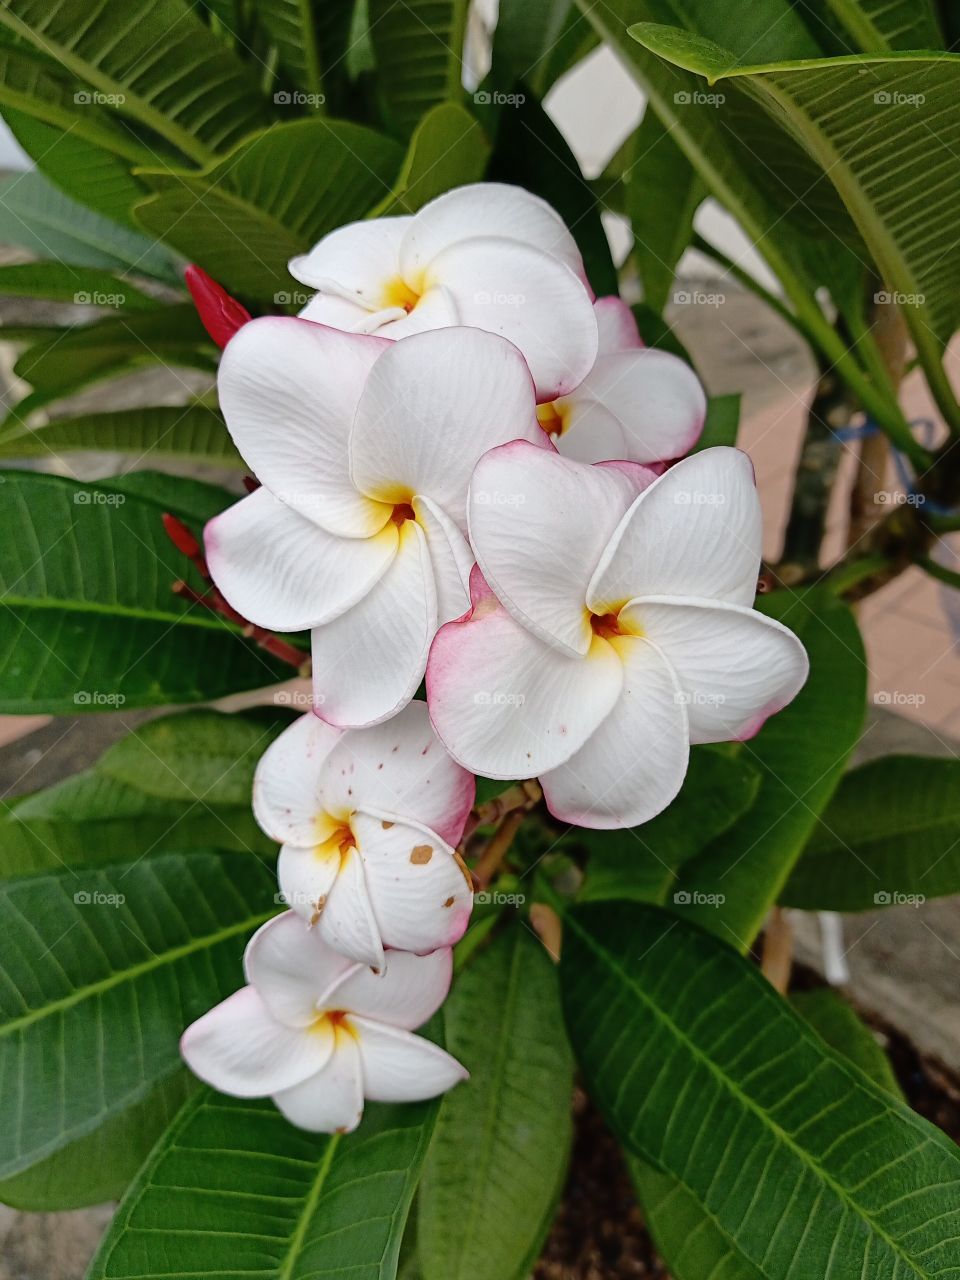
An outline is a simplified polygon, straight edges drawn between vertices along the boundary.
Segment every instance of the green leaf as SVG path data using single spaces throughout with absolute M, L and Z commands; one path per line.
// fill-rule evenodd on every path
M 658 1172 L 637 1157 L 627 1156 L 628 1167 L 642 1206 L 644 1217 L 659 1251 L 675 1280 L 701 1280 L 705 1275 L 717 1280 L 762 1280 L 761 1272 L 744 1256 L 735 1243 L 704 1211 L 694 1195 L 676 1179 Z M 874 1038 L 847 1003 L 834 990 L 819 989 L 791 997 L 792 1006 L 832 1048 L 899 1100 L 902 1096 L 886 1056 Z
M 667 351 L 677 356 L 693 368 L 693 360 L 684 346 L 662 315 L 643 303 L 630 307 L 637 322 L 639 332 L 644 345 L 651 346 Z
M 932 0 L 827 0 L 829 7 L 855 40 L 862 52 L 884 52 L 894 49 L 909 50 L 943 48 L 943 38 Z
M 67 1210 L 119 1199 L 133 1180 L 156 1141 L 165 1130 L 195 1087 L 192 1077 L 185 1071 L 179 1071 L 151 1091 L 143 1100 L 117 1113 L 97 1128 L 20 1173 L 0 1182 L 0 1203 L 23 1211 L 42 1212 Z
M 960 323 L 960 263 L 936 248 L 960 236 L 960 175 L 954 157 L 960 142 L 960 115 L 954 108 L 960 89 L 960 56 L 938 53 L 867 55 L 743 66 L 728 51 L 679 29 L 641 22 L 629 33 L 649 50 L 680 67 L 729 88 L 746 113 L 746 125 L 767 133 L 768 147 L 757 150 L 760 161 L 773 162 L 778 146 L 792 148 L 799 142 L 833 184 L 876 263 L 887 288 L 899 303 L 938 405 L 952 424 L 960 430 L 960 410 L 942 367 L 944 348 Z M 809 176 L 798 171 L 793 180 L 802 188 Z
M 410 141 L 401 171 L 394 187 L 387 197 L 370 212 L 371 217 L 414 213 L 431 200 L 452 188 L 478 181 L 482 178 L 489 154 L 489 143 L 479 123 L 462 106 L 452 103 L 441 103 L 429 111 L 418 124 Z
M 289 276 L 286 263 L 342 223 L 361 218 L 390 186 L 400 165 L 403 152 L 396 142 L 363 126 L 342 121 L 308 119 L 273 126 L 246 139 L 225 158 L 200 172 L 147 169 L 138 171 L 157 193 L 135 206 L 136 218 L 148 231 L 176 248 L 232 291 L 281 303 L 297 303 L 293 293 L 298 287 Z
M 23 429 L 34 411 L 73 394 L 91 384 L 120 376 L 137 368 L 160 363 L 166 368 L 177 366 L 201 369 L 213 375 L 216 369 L 215 350 L 191 303 L 106 318 L 43 338 L 21 354 L 13 368 L 18 377 L 31 384 L 35 390 L 10 409 L 2 424 L 5 433 Z
M 692 749 L 688 772 L 678 797 L 660 814 L 642 826 L 607 832 L 582 830 L 576 834 L 589 853 L 587 873 L 580 897 L 583 902 L 617 899 L 663 903 L 668 899 L 680 868 L 715 838 L 730 828 L 749 808 L 758 794 L 761 778 L 759 770 L 742 757 L 711 746 L 702 746 Z
M 243 1101 L 225 1098 L 205 1089 L 184 1107 L 126 1196 L 88 1272 L 87 1280 L 143 1280 L 143 1276 L 226 1277 L 256 1276 L 261 1280 L 305 1280 L 322 1275 L 329 1280 L 395 1280 L 402 1236 L 436 1114 L 436 1103 L 367 1107 L 360 1129 L 346 1137 L 311 1134 L 291 1126 L 268 1100 Z
M 273 712 L 259 716 L 234 716 L 212 711 L 193 711 L 149 720 L 106 750 L 97 767 L 101 773 L 158 798 L 183 801 L 201 801 L 213 805 L 249 807 L 254 771 L 258 760 L 285 722 Z
M 801 592 L 781 590 L 759 598 L 756 608 L 794 630 L 807 649 L 811 669 L 805 688 L 787 708 L 771 717 L 756 738 L 743 745 L 744 758 L 759 768 L 762 780 L 756 802 L 731 829 L 709 844 L 704 851 L 683 865 L 676 889 L 689 895 L 689 903 L 677 907 L 685 916 L 746 951 L 780 893 L 815 824 L 837 785 L 862 726 L 866 691 L 866 672 L 862 641 L 851 611 L 823 588 Z
M 241 955 L 248 935 L 275 912 L 273 875 L 259 860 L 231 855 L 173 854 L 101 870 L 87 869 L 5 882 L 0 888 L 0 1068 L 5 1083 L 0 1105 L 0 1177 L 17 1173 L 80 1138 L 140 1100 L 180 1069 L 178 1039 L 186 1026 L 239 985 Z
M 632 1151 L 678 1179 L 764 1278 L 779 1280 L 791 1270 L 823 1280 L 848 1280 L 852 1276 L 942 1277 L 959 1274 L 954 1243 L 960 1228 L 955 1189 L 960 1181 L 960 1153 L 947 1137 L 833 1053 L 749 963 L 716 939 L 651 907 L 599 904 L 574 910 L 566 920 L 561 983 L 570 1034 L 591 1095 Z
M 377 83 L 384 121 L 392 132 L 404 137 L 410 135 L 423 115 L 432 107 L 445 100 L 459 101 L 462 95 L 461 83 L 463 46 L 467 9 L 466 0 L 369 0 L 369 29 L 377 65 Z
M 598 296 L 615 295 L 619 290 L 617 275 L 600 215 L 600 206 L 592 189 L 583 177 L 579 164 L 565 139 L 538 101 L 528 95 L 515 106 L 505 106 L 500 114 L 498 133 L 489 176 L 493 180 L 517 184 L 539 195 L 554 207 L 570 229 L 582 254 L 588 279 Z
M 218 486 L 183 476 L 178 476 L 156 471 L 145 470 L 129 472 L 97 482 L 99 489 L 146 500 L 185 519 L 193 526 L 202 526 L 238 497 Z
M 87 450 L 130 453 L 140 462 L 152 463 L 177 459 L 211 461 L 221 466 L 245 467 L 219 414 L 200 404 L 184 406 L 137 407 L 109 412 L 90 413 L 68 418 L 56 418 L 31 429 L 18 423 L 0 437 L 0 458 L 41 456 Z
M 505 1280 L 525 1276 L 541 1250 L 565 1175 L 571 1140 L 572 1059 L 563 1028 L 557 970 L 538 940 L 518 921 L 475 956 L 459 976 L 443 1011 L 445 1047 L 471 1071 L 470 1081 L 444 1096 L 418 1199 L 418 1256 L 424 1280 Z
M 741 398 L 740 393 L 712 397 L 708 400 L 706 416 L 702 433 L 693 451 L 695 452 L 718 445 L 735 446 L 740 422 Z
M 692 237 L 695 213 L 707 194 L 706 187 L 655 112 L 647 110 L 631 141 L 630 158 L 625 170 L 625 212 L 630 221 L 634 238 L 633 255 L 643 287 L 644 301 L 658 312 L 663 311 L 670 297 L 677 265 Z
M 202 163 L 266 121 L 267 106 L 255 88 L 256 79 L 182 0 L 101 0 L 93 22 L 85 0 L 4 0 L 0 7 L 0 23 L 89 85 L 94 93 L 106 95 L 105 105 L 147 127 L 189 157 Z
M 160 516 L 171 507 L 102 486 L 80 484 L 59 477 L 8 471 L 1 474 L 3 501 L 0 505 L 0 710 L 14 714 L 45 713 L 60 714 L 206 700 L 289 677 L 290 669 L 239 637 L 238 628 L 172 594 L 172 584 L 182 577 L 202 591 L 204 585 L 166 537 Z
M 10 176 L 0 182 L 0 240 L 28 249 L 41 258 L 78 266 L 101 267 L 113 271 L 131 270 L 169 282 L 182 283 L 174 261 L 167 250 L 139 233 L 120 226 L 65 195 L 38 171 Z
M 500 91 L 509 92 L 522 81 L 540 98 L 549 86 L 550 55 L 567 29 L 573 7 L 572 0 L 501 0 L 493 44 L 491 82 Z
M 311 0 L 259 0 L 256 9 L 256 20 L 270 38 L 275 48 L 280 68 L 299 89 L 313 96 L 313 100 L 305 105 L 314 110 L 323 110 L 323 80 L 320 51 L 318 44 L 316 7 Z
M 818 823 L 779 898 L 784 904 L 811 910 L 862 911 L 960 892 L 960 761 L 912 756 L 892 756 L 875 760 L 846 774 Z
M 147 310 L 156 308 L 161 304 L 126 281 L 120 279 L 106 271 L 74 267 L 60 262 L 34 262 L 0 267 L 0 296 L 35 297 L 87 305 L 134 310 Z

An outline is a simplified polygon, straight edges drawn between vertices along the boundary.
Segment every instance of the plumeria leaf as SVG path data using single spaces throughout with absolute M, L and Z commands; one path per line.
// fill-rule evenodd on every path
M 811 663 L 807 683 L 791 705 L 770 718 L 757 736 L 742 746 L 744 758 L 759 769 L 762 778 L 757 800 L 738 822 L 682 867 L 673 896 L 677 911 L 745 951 L 759 930 L 837 784 L 862 727 L 866 689 L 866 672 L 862 641 L 855 621 L 848 607 L 822 588 L 799 593 L 781 589 L 758 600 L 757 609 L 791 628 L 804 644 Z
M 11 471 L 1 474 L 0 528 L 0 709 L 13 713 L 50 712 L 59 714 L 205 700 L 289 677 L 291 669 L 241 637 L 239 628 L 173 594 L 172 583 L 184 578 L 200 591 L 205 585 L 167 539 L 160 517 L 171 507 L 145 496 L 125 494 L 113 487 L 79 484 L 59 477 Z M 222 492 L 222 506 L 232 497 Z
M 302 307 L 311 295 L 294 296 L 297 287 L 286 270 L 287 261 L 340 225 L 361 218 L 390 189 L 402 161 L 402 149 L 395 141 L 362 125 L 341 121 L 310 119 L 276 125 L 244 139 L 229 155 L 199 172 L 154 169 L 137 171 L 156 193 L 136 206 L 136 217 L 146 230 L 181 251 L 230 291 L 274 301 L 274 305 Z
M 103 1124 L 20 1173 L 0 1181 L 0 1203 L 29 1212 L 61 1211 L 120 1199 L 156 1143 L 197 1084 L 186 1070 L 180 1070 L 159 1084 L 142 1100 L 108 1118 Z
M 889 756 L 869 763 L 847 773 L 816 826 L 780 897 L 783 904 L 813 910 L 864 911 L 910 899 L 960 893 L 960 761 L 912 756 Z
M 539 941 L 518 921 L 472 958 L 459 976 L 443 1011 L 445 1047 L 471 1071 L 471 1080 L 444 1096 L 418 1199 L 418 1256 L 424 1280 L 498 1280 L 526 1275 L 541 1248 L 565 1174 L 571 1139 L 572 1058 L 563 1028 L 557 970 Z
M 562 991 L 570 1035 L 592 1096 L 630 1150 L 678 1179 L 763 1278 L 786 1276 L 801 1247 L 805 1271 L 827 1280 L 845 1280 L 852 1275 L 940 1277 L 957 1272 L 954 1243 L 960 1226 L 955 1190 L 960 1180 L 960 1153 L 950 1139 L 843 1060 L 784 1002 L 753 965 L 719 940 L 650 906 L 599 904 L 576 909 L 567 916 L 562 959 Z M 904 1168 L 910 1168 L 909 1195 L 904 1197 Z
M 176 459 L 202 459 L 233 467 L 245 466 L 236 450 L 220 415 L 212 409 L 199 404 L 186 406 L 139 407 L 53 419 L 32 429 L 17 423 L 0 438 L 0 457 L 30 457 L 90 450 L 134 454 L 139 462 L 151 463 Z
M 182 0 L 142 0 L 135 6 L 124 0 L 104 0 L 93 23 L 84 0 L 6 0 L 0 10 L 0 24 L 88 84 L 120 114 L 142 125 L 200 164 L 214 152 L 225 150 L 236 140 L 267 120 L 267 102 L 256 90 L 256 79 Z M 158 46 L 164 49 L 164 58 L 157 58 Z
M 620 899 L 661 903 L 668 901 L 681 866 L 729 828 L 750 808 L 758 793 L 762 776 L 756 766 L 725 748 L 702 746 L 692 749 L 689 768 L 679 795 L 661 814 L 642 826 L 611 831 L 579 831 L 576 836 L 588 849 L 589 859 L 585 881 L 581 894 L 581 901 Z
M 0 889 L 0 1068 L 5 1083 L 0 1128 L 0 1177 L 16 1174 L 89 1133 L 142 1099 L 180 1069 L 179 1040 L 183 1027 L 237 987 L 242 949 L 249 934 L 274 913 L 275 878 L 261 861 L 228 855 L 173 854 L 100 870 L 87 869 L 5 882 Z
M 378 86 L 384 118 L 391 130 L 401 136 L 409 136 L 425 112 L 443 100 L 458 101 L 461 96 L 462 56 L 468 6 L 465 0 L 368 0 L 369 29 L 378 71 Z
M 203 1089 L 184 1109 L 157 1146 L 123 1202 L 88 1273 L 88 1280 L 141 1280 L 146 1275 L 254 1275 L 264 1280 L 303 1280 L 321 1274 L 329 1280 L 395 1280 L 402 1235 L 436 1116 L 436 1103 L 367 1107 L 360 1129 L 346 1137 L 310 1134 L 289 1124 L 269 1100 L 239 1101 Z M 229 1241 L 229 1271 L 224 1273 L 224 1242 Z
M 419 122 L 410 140 L 402 168 L 393 190 L 371 212 L 370 217 L 415 213 L 428 202 L 455 187 L 479 181 L 483 175 L 489 154 L 489 143 L 479 122 L 459 104 L 448 102 L 433 107 Z
M 38 257 L 78 266 L 100 267 L 109 270 L 130 270 L 171 283 L 181 283 L 176 261 L 168 250 L 139 232 L 119 225 L 61 192 L 41 172 L 12 175 L 0 182 L 0 237 L 4 242 L 28 249 Z
M 735 446 L 740 423 L 741 395 L 737 393 L 713 397 L 708 400 L 706 416 L 702 433 L 695 446 L 693 452 L 716 446 Z
M 159 303 L 128 282 L 102 270 L 75 267 L 59 262 L 33 262 L 0 267 L 0 296 L 33 297 L 104 307 L 134 310 L 148 310 L 158 308 Z
M 659 1172 L 637 1156 L 627 1156 L 628 1167 L 642 1206 L 643 1214 L 658 1249 L 675 1280 L 700 1280 L 709 1275 L 715 1280 L 763 1280 L 763 1275 L 741 1252 L 734 1239 L 706 1214 L 694 1194 L 677 1179 Z M 883 1050 L 847 1003 L 833 990 L 821 989 L 798 994 L 791 999 L 792 1005 L 828 1045 L 899 1100 L 901 1093 Z

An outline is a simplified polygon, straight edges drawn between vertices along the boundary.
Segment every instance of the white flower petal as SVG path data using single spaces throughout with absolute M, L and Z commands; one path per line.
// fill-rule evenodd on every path
M 384 287 L 400 275 L 400 248 L 404 235 L 412 221 L 411 217 L 401 216 L 364 220 L 341 226 L 323 238 L 307 253 L 289 261 L 288 270 L 296 280 L 311 287 L 328 290 L 333 284 L 338 292 L 333 296 L 346 298 L 368 311 L 379 310 L 390 304 L 390 299 L 384 296 Z
M 368 891 L 383 943 L 388 947 L 422 954 L 457 944 L 467 928 L 472 907 L 472 884 L 469 874 L 454 854 L 454 850 L 429 829 L 398 819 L 394 820 L 358 813 L 351 822 L 363 859 Z
M 322 801 L 328 812 L 347 813 L 360 809 L 389 818 L 400 817 L 429 828 L 454 847 L 459 841 L 475 797 L 474 777 L 455 762 L 445 750 L 430 721 L 426 703 L 415 699 L 388 721 L 376 726 L 345 733 L 336 750 L 331 752 L 324 767 L 321 788 Z
M 751 738 L 770 715 L 780 710 L 796 696 L 807 677 L 808 663 L 804 648 L 795 635 L 781 624 L 743 606 L 711 601 L 659 597 L 635 599 L 620 613 L 620 625 L 645 636 L 657 646 L 675 671 L 686 699 L 691 742 L 699 743 Z
M 459 326 L 462 322 L 453 296 L 448 289 L 436 283 L 422 295 L 410 312 L 402 311 L 391 319 L 384 312 L 376 330 L 379 335 L 394 340 L 431 330 Z
M 411 281 L 415 281 L 444 249 L 477 236 L 502 237 L 529 245 L 558 258 L 586 282 L 582 259 L 574 239 L 559 214 L 544 200 L 520 187 L 497 183 L 477 183 L 454 189 L 428 203 L 409 223 L 402 238 L 400 257 L 404 276 Z
M 437 604 L 434 578 L 424 533 L 414 521 L 408 520 L 401 526 L 399 551 L 387 572 L 359 604 L 330 623 L 312 630 L 313 678 L 317 713 L 330 723 L 340 726 L 370 725 L 390 718 L 411 699 L 423 677 L 429 646 L 436 629 Z
M 686 458 L 659 477 L 634 503 L 609 542 L 591 582 L 586 602 L 599 614 L 618 612 L 626 602 L 640 595 L 692 596 L 750 606 L 754 600 L 760 562 L 761 518 L 751 462 L 744 452 L 731 448 L 717 446 Z
M 199 1078 L 222 1092 L 239 1097 L 262 1097 L 298 1084 L 322 1069 L 333 1051 L 333 1032 L 322 1026 L 309 1030 L 285 1026 L 272 1017 L 257 991 L 248 985 L 235 993 L 191 1025 L 181 1039 L 181 1053 L 188 1066 Z
M 438 625 L 461 616 L 469 607 L 469 579 L 475 561 L 473 553 L 459 528 L 440 506 L 429 498 L 421 495 L 415 495 L 412 505 L 427 542 L 437 590 Z
M 550 401 L 571 391 L 589 372 L 597 353 L 597 325 L 588 293 L 583 284 L 565 264 L 541 250 L 515 241 L 486 236 L 451 245 L 436 257 L 429 268 L 430 277 L 450 291 L 463 324 L 503 336 L 519 348 L 529 366 L 540 401 Z
M 363 1076 L 363 1089 L 365 1097 L 372 1101 L 388 1103 L 420 1101 L 438 1096 L 470 1076 L 464 1067 L 444 1050 L 423 1038 L 384 1024 L 358 1017 L 352 1020 L 358 1033 Z
M 251 622 L 275 631 L 301 631 L 335 618 L 360 600 L 382 576 L 395 556 L 398 543 L 396 526 L 391 522 L 371 538 L 347 539 L 330 534 L 261 487 L 208 522 L 204 531 L 205 550 L 212 577 L 229 604 Z
M 464 529 L 467 486 L 475 464 L 486 450 L 513 438 L 537 439 L 543 436 L 537 424 L 534 391 L 529 372 L 519 352 L 503 339 L 473 329 L 449 328 L 422 333 L 391 345 L 374 365 L 360 398 L 350 441 L 351 471 L 355 485 L 363 492 L 386 503 L 411 503 L 416 494 L 430 498 Z
M 334 884 L 340 872 L 341 856 L 338 846 L 327 843 L 311 847 L 283 845 L 278 858 L 277 871 L 279 887 L 284 901 L 305 925 L 315 926 L 321 919 Z
M 608 642 L 596 636 L 586 657 L 570 657 L 552 648 L 517 623 L 490 593 L 474 590 L 475 607 L 467 619 L 441 627 L 431 650 L 427 673 L 428 704 L 435 728 L 450 753 L 467 768 L 486 777 L 509 779 L 530 777 L 557 766 L 578 751 L 613 708 L 624 681 L 621 662 Z
M 349 475 L 348 434 L 366 377 L 380 352 L 390 344 L 383 338 L 346 333 L 294 317 L 262 317 L 243 325 L 224 350 L 218 377 L 219 396 L 227 425 L 238 449 L 262 483 L 289 506 L 331 533 L 363 538 L 379 531 L 390 517 L 391 509 L 356 492 Z
M 368 891 L 362 858 L 355 848 L 348 848 L 341 857 L 340 868 L 319 918 L 316 928 L 325 942 L 337 952 L 376 971 L 384 968 L 384 949 Z
M 441 949 L 423 956 L 401 951 L 390 951 L 386 973 L 378 975 L 367 969 L 359 969 L 349 974 L 331 994 L 331 1008 L 342 1008 L 360 1016 L 407 1030 L 414 1030 L 430 1019 L 446 998 L 452 978 L 452 952 L 448 949 Z
M 244 974 L 274 1019 L 286 1026 L 304 1028 L 312 1025 L 318 1017 L 318 1003 L 329 989 L 341 981 L 354 967 L 354 962 L 332 949 L 292 911 L 287 911 L 264 924 L 253 936 L 247 946 L 244 958 Z
M 267 749 L 258 763 L 253 782 L 253 809 L 258 823 L 267 835 L 281 843 L 311 846 L 327 838 L 330 832 L 319 827 L 321 770 L 323 763 L 341 736 L 341 732 L 309 712 L 291 723 Z
M 585 380 L 563 401 L 565 429 L 557 441 L 559 452 L 588 461 L 603 461 L 618 428 L 623 435 L 625 458 L 642 463 L 680 457 L 692 448 L 702 431 L 706 410 L 706 396 L 694 372 L 675 355 L 651 348 L 642 348 L 600 355 Z
M 661 653 L 649 642 L 628 636 L 612 641 L 624 663 L 623 693 L 616 706 L 584 746 L 562 766 L 539 777 L 549 811 L 561 821 L 590 828 L 605 829 L 635 826 L 651 819 L 671 802 L 682 784 L 687 768 L 689 749 L 686 710 L 678 680 Z
M 300 318 L 318 324 L 350 332 L 369 332 L 367 322 L 372 313 L 360 305 L 333 294 L 326 294 L 321 292 L 314 295 L 298 313 Z
M 486 453 L 475 469 L 469 492 L 469 527 L 471 541 L 486 582 L 516 620 L 542 640 L 570 657 L 586 655 L 593 638 L 585 602 L 587 587 L 605 547 L 622 516 L 634 498 L 637 490 L 619 470 L 584 465 L 525 442 L 515 441 Z
M 594 304 L 594 310 L 598 325 L 599 353 L 603 354 L 643 347 L 636 320 L 629 306 L 616 296 L 605 296 L 597 299 Z
M 295 1125 L 310 1132 L 351 1133 L 361 1122 L 363 1111 L 363 1078 L 359 1045 L 353 1034 L 341 1027 L 337 1029 L 335 1050 L 323 1070 L 293 1087 L 274 1093 L 273 1100 L 284 1116 Z

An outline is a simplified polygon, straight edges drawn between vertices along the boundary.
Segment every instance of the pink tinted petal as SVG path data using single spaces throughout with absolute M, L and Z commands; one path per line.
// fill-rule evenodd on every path
M 597 299 L 594 304 L 594 310 L 598 325 L 599 343 L 599 353 L 604 354 L 643 347 L 636 320 L 629 306 L 616 296 L 605 296 Z
M 327 1063 L 333 1048 L 333 1034 L 321 1027 L 316 1031 L 285 1026 L 273 1018 L 256 990 L 250 985 L 235 993 L 191 1025 L 181 1039 L 181 1055 L 195 1075 L 221 1092 L 240 1097 L 262 1097 L 297 1084 L 319 1071 Z
M 469 515 L 470 538 L 483 574 L 493 591 L 520 624 L 560 652 L 572 656 L 586 655 L 593 638 L 585 603 L 587 586 L 606 545 L 637 489 L 620 471 L 587 466 L 519 440 L 487 452 L 477 465 L 470 486 Z
M 322 796 L 324 805 L 332 812 L 348 812 L 359 809 L 391 817 L 407 818 L 436 832 L 453 847 L 459 842 L 475 795 L 474 777 L 452 759 L 435 733 L 424 701 L 414 700 L 388 722 L 369 728 L 346 732 L 337 748 L 327 758 L 323 771 Z
M 809 665 L 805 651 L 798 638 L 783 625 L 743 606 L 704 600 L 659 597 L 633 600 L 620 614 L 620 624 L 645 636 L 659 648 L 676 673 L 686 699 L 691 741 L 695 743 L 726 741 L 753 736 L 768 716 L 780 710 L 796 696 L 806 679 Z
M 679 682 L 661 653 L 648 641 L 624 636 L 613 641 L 624 663 L 624 691 L 616 706 L 584 746 L 561 767 L 541 775 L 540 780 L 549 811 L 561 821 L 596 829 L 622 828 L 647 822 L 670 803 L 680 789 L 687 768 L 689 749 L 686 709 Z
M 344 728 L 380 723 L 397 713 L 412 697 L 423 677 L 429 645 L 436 630 L 437 604 L 435 582 L 424 532 L 410 519 L 401 526 L 399 551 L 387 572 L 359 604 L 330 623 L 312 630 L 312 647 L 314 692 L 317 714 L 330 723 Z
M 501 338 L 474 329 L 450 328 L 421 333 L 391 345 L 374 365 L 361 396 L 350 441 L 351 470 L 354 482 L 361 491 L 386 503 L 410 503 L 418 495 L 428 498 L 464 530 L 467 487 L 475 464 L 486 450 L 513 438 L 537 439 L 541 434 L 536 415 L 534 391 L 529 372 L 518 350 Z
M 469 577 L 475 561 L 473 553 L 459 528 L 440 506 L 427 497 L 415 496 L 412 505 L 427 542 L 437 590 L 439 625 L 462 615 L 469 606 Z
M 291 910 L 271 919 L 254 934 L 247 946 L 244 958 L 244 972 L 249 983 L 254 987 L 270 1013 L 277 1021 L 292 1027 L 308 1027 L 318 1018 L 317 1002 L 330 987 L 351 970 L 352 962 L 333 950 Z
M 452 975 L 452 952 L 447 948 L 422 956 L 400 951 L 391 951 L 388 955 L 388 966 L 385 973 L 378 975 L 365 968 L 352 972 L 331 994 L 332 1007 L 348 1010 L 360 1016 L 406 1030 L 414 1030 L 425 1023 L 442 1004 L 448 992 Z
M 363 1079 L 359 1045 L 353 1035 L 344 1028 L 337 1028 L 335 1050 L 323 1069 L 296 1086 L 274 1093 L 273 1100 L 285 1117 L 298 1127 L 311 1132 L 348 1133 L 356 1129 L 362 1119 L 363 1107 Z
M 330 834 L 317 826 L 320 809 L 320 783 L 322 764 L 339 740 L 341 731 L 327 724 L 311 713 L 307 713 L 291 723 L 267 749 L 258 763 L 253 782 L 253 808 L 258 823 L 267 835 L 278 842 L 311 846 Z
M 755 597 L 761 546 L 761 518 L 752 465 L 747 455 L 733 448 L 719 447 L 705 450 L 682 460 L 652 483 L 627 512 L 607 546 L 588 589 L 588 604 L 596 613 L 618 612 L 626 602 L 640 595 L 691 596 L 749 606 Z
M 363 1073 L 363 1087 L 366 1098 L 379 1102 L 413 1102 L 435 1097 L 468 1078 L 469 1074 L 456 1059 L 429 1041 L 405 1031 L 363 1018 L 355 1018 L 354 1024 L 358 1033 Z
M 582 746 L 614 707 L 622 687 L 623 673 L 619 658 L 607 641 L 595 636 L 586 657 L 567 657 L 528 632 L 492 600 L 486 598 L 464 621 L 449 623 L 439 631 L 431 651 L 427 673 L 428 702 L 434 726 L 450 753 L 471 771 L 492 778 L 528 778 L 561 764 Z
M 237 448 L 260 480 L 273 494 L 306 518 L 331 533 L 349 537 L 367 537 L 381 529 L 390 517 L 390 509 L 357 493 L 349 477 L 348 436 L 364 382 L 377 357 L 389 343 L 378 337 L 349 334 L 294 317 L 263 317 L 246 324 L 229 343 L 221 361 L 218 377 L 219 398 L 226 422 Z
M 472 883 L 468 872 L 455 855 L 453 849 L 427 828 L 407 822 L 358 813 L 351 823 L 363 858 L 368 891 L 381 936 L 386 947 L 423 954 L 458 943 L 466 929 L 472 908 Z
M 372 538 L 346 539 L 330 534 L 276 498 L 263 486 L 209 521 L 204 532 L 205 550 L 212 577 L 229 604 L 251 622 L 276 631 L 301 631 L 332 619 L 362 599 L 388 568 L 397 549 L 396 526 L 389 524 Z

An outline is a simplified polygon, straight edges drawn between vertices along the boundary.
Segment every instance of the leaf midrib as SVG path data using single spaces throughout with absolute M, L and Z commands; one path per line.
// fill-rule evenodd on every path
M 132 966 L 116 971 L 105 978 L 76 989 L 69 994 L 0 1025 L 0 1040 L 38 1022 L 123 984 L 134 981 L 144 974 L 174 963 L 198 951 L 208 949 L 238 934 L 253 930 L 272 918 L 275 913 L 273 910 L 260 913 L 161 953 L 154 953 L 150 958 Z
M 126 617 L 138 620 L 168 624 L 184 624 L 209 630 L 240 634 L 239 628 L 234 629 L 227 621 L 200 613 L 188 611 L 177 613 L 160 609 L 149 610 L 126 605 L 76 601 L 52 597 L 0 595 L 0 606 L 11 610 L 22 609 L 96 615 L 112 618 Z
M 330 1138 L 300 1213 L 286 1254 L 277 1274 L 277 1280 L 292 1280 L 294 1266 L 299 1256 L 310 1221 L 315 1213 L 327 1181 L 336 1151 L 340 1143 L 340 1134 L 333 1134 Z
M 745 1109 L 753 1113 L 767 1129 L 798 1157 L 804 1166 L 819 1174 L 824 1184 L 834 1191 L 840 1201 L 849 1208 L 856 1218 L 864 1222 L 878 1237 L 886 1242 L 895 1257 L 901 1260 L 919 1280 L 926 1280 L 927 1273 L 919 1270 L 910 1255 L 904 1252 L 899 1243 L 882 1229 L 866 1209 L 862 1206 L 831 1176 L 808 1150 L 800 1145 L 761 1107 L 756 1103 L 707 1055 L 703 1052 L 663 1009 L 652 1001 L 610 952 L 601 947 L 576 920 L 568 915 L 567 923 L 579 936 L 583 942 L 650 1012 L 715 1078 L 721 1086 L 738 1099 Z M 841 1061 L 832 1059 L 835 1065 L 849 1075 Z M 884 1103 L 889 1107 L 890 1098 L 883 1098 Z M 700 1197 L 694 1189 L 690 1189 L 699 1201 Z M 857 1084 L 864 1088 L 863 1082 L 856 1079 Z M 801 1028 L 804 1038 L 809 1038 Z

